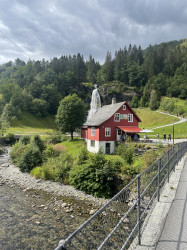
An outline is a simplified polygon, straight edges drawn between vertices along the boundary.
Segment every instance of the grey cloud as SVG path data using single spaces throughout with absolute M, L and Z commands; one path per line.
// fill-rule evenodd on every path
M 178 39 L 185 38 L 186 34 L 187 12 L 187 4 L 186 0 L 156 0 L 152 1 L 148 0 L 84 0 L 34 0 L 30 1 L 20 0 L 1 0 L 0 17 L 0 30 L 6 33 L 6 35 L 22 48 L 31 58 L 36 60 L 44 58 L 49 59 L 56 56 L 58 57 L 64 54 L 77 54 L 79 51 L 87 59 L 90 53 L 97 60 L 104 61 L 107 50 L 114 52 L 119 49 L 131 44 L 141 45 L 144 49 L 147 45 Z M 27 59 L 23 53 L 0 34 L 0 64 L 10 59 L 14 60 L 17 56 L 25 60 Z

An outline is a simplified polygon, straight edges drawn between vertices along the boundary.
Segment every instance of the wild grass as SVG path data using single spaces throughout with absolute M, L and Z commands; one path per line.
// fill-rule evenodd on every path
M 65 149 L 72 157 L 76 157 L 79 153 L 81 149 L 85 147 L 86 149 L 86 142 L 84 140 L 77 138 L 72 139 L 74 140 L 69 139 L 59 144 L 62 145 Z
M 56 129 L 55 118 L 54 116 L 50 115 L 44 118 L 36 117 L 30 113 L 24 112 L 19 120 L 17 119 L 13 120 L 10 125 L 10 127 L 7 132 L 17 134 L 46 134 L 51 133 Z

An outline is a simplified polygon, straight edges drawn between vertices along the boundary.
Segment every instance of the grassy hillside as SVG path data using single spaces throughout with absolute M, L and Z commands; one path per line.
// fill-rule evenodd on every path
M 176 122 L 180 120 L 179 118 L 170 116 L 166 114 L 161 114 L 155 111 L 153 111 L 148 108 L 143 108 L 145 109 L 136 109 L 135 111 L 142 121 L 139 125 L 141 127 L 139 128 L 152 129 L 156 127 L 165 125 L 174 123 L 173 122 L 173 121 Z M 175 124 L 174 128 L 175 134 L 175 138 L 187 138 L 187 122 L 179 124 Z M 153 133 L 148 133 L 147 136 L 149 136 L 151 138 L 156 138 L 157 133 L 159 133 L 161 139 L 162 137 L 163 139 L 163 133 L 166 133 L 167 136 L 169 133 L 173 134 L 173 126 L 167 126 L 167 127 L 156 129 L 155 128 Z M 184 109 L 185 104 L 184 106 L 185 101 L 180 100 L 176 99 L 178 101 L 177 104 L 183 106 Z
M 156 127 L 169 124 L 174 122 L 176 122 L 180 120 L 180 119 L 176 117 L 176 118 L 171 116 L 159 113 L 155 111 L 150 110 L 150 108 L 146 108 L 142 109 L 134 109 L 137 115 L 138 115 L 142 122 L 139 124 L 140 128 L 151 129 L 155 127 Z
M 187 138 L 187 122 L 186 122 L 179 124 L 175 124 L 174 127 L 174 138 L 179 139 Z M 167 137 L 170 132 L 172 136 L 173 139 L 173 126 L 167 126 L 167 127 L 156 129 L 155 129 L 153 133 L 147 133 L 148 137 L 152 138 L 156 138 L 157 133 L 159 133 L 160 137 L 160 139 L 163 139 L 163 133 L 166 133 Z
M 49 115 L 46 117 L 42 118 L 36 117 L 30 113 L 24 112 L 21 117 L 21 119 L 17 120 L 17 119 L 12 121 L 9 129 L 8 132 L 18 134 L 45 134 L 53 132 L 54 129 L 56 129 L 55 118 L 54 116 L 50 115 Z

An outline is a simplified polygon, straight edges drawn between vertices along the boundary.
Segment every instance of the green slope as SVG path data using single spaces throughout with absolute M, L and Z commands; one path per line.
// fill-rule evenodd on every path
M 21 116 L 21 117 L 18 121 L 17 119 L 12 121 L 9 130 L 8 128 L 8 132 L 18 134 L 45 134 L 53 132 L 54 129 L 56 129 L 55 118 L 55 116 L 49 115 L 46 117 L 42 118 L 36 117 L 30 113 L 24 112 Z

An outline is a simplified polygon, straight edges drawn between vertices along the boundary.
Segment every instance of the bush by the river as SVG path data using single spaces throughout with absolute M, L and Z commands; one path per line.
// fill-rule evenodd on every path
M 124 159 L 125 160 L 127 164 L 132 164 L 134 160 L 134 148 L 133 146 L 122 143 L 121 143 L 117 146 L 116 150 L 116 154 L 122 157 L 122 159 Z
M 50 144 L 44 144 L 44 143 L 39 136 L 35 136 L 30 139 L 26 137 L 22 137 L 12 148 L 10 155 L 13 163 L 20 168 L 21 171 L 26 172 L 30 172 L 30 174 L 36 178 L 47 180 L 57 181 L 66 184 L 71 184 L 76 188 L 94 196 L 101 197 L 110 198 L 120 190 L 155 160 L 161 154 L 163 149 L 158 147 L 154 149 L 147 149 L 144 146 L 142 151 L 143 155 L 135 157 L 135 148 L 141 149 L 140 144 L 120 144 L 115 152 L 119 155 L 104 155 L 100 152 L 96 154 L 92 154 L 87 151 L 85 145 L 84 146 L 80 140 L 80 144 L 78 144 L 78 140 L 74 141 L 67 141 L 64 143 L 54 145 Z M 69 153 L 68 152 L 68 147 L 70 148 Z
M 12 145 L 16 142 L 16 138 L 14 134 L 12 133 L 8 133 L 4 138 L 4 140 L 5 144 Z
M 12 162 L 18 167 L 19 167 L 22 172 L 29 172 L 35 167 L 41 165 L 42 161 L 42 151 L 43 151 L 45 147 L 43 142 L 39 136 L 33 136 L 30 143 L 26 143 L 29 141 L 26 139 L 20 139 L 12 148 L 10 155 Z
M 99 153 L 96 154 L 92 156 L 90 156 L 88 161 L 85 161 L 85 163 L 81 165 L 77 165 L 72 168 L 69 174 L 70 174 L 70 184 L 71 184 L 76 188 L 98 197 L 103 197 L 108 198 L 115 194 L 116 189 L 115 184 L 115 180 L 117 177 L 115 173 L 115 171 L 112 165 L 111 161 L 107 160 L 106 159 L 104 155 L 99 152 Z

